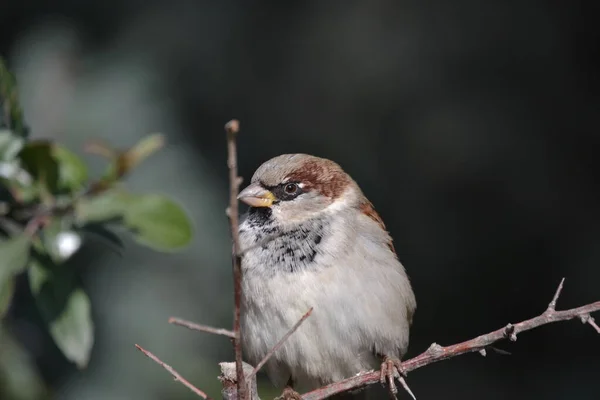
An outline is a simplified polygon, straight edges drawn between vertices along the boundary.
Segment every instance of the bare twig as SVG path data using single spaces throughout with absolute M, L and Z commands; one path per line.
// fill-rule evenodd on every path
M 402 363 L 406 372 L 412 371 L 430 364 L 472 352 L 481 352 L 494 343 L 507 338 L 514 341 L 519 333 L 531 330 L 540 326 L 556 322 L 579 318 L 582 322 L 590 325 L 600 334 L 600 329 L 589 314 L 600 311 L 600 301 L 572 309 L 561 311 L 556 311 L 555 306 L 563 286 L 564 278 L 547 308 L 541 315 L 515 324 L 509 324 L 505 327 L 464 342 L 444 347 L 434 343 L 423 353 Z M 336 394 L 380 382 L 380 371 L 371 371 L 326 386 L 302 395 L 302 400 L 321 400 Z
M 282 347 L 285 342 L 300 326 L 311 314 L 313 310 L 312 306 L 290 329 L 273 347 L 263 358 L 255 367 L 252 371 L 248 376 L 249 379 L 254 376 L 271 357 L 277 350 Z
M 234 280 L 234 302 L 235 306 L 233 326 L 236 369 L 239 400 L 248 400 L 243 368 L 241 334 L 241 323 L 242 275 L 240 250 L 239 231 L 239 225 L 238 196 L 241 179 L 238 175 L 237 166 L 237 156 L 236 137 L 239 131 L 239 122 L 236 120 L 231 120 L 225 125 L 225 129 L 227 136 L 228 157 L 227 161 L 229 170 L 230 192 L 230 203 L 227 212 L 230 222 L 230 227 L 233 244 L 232 260 Z
M 213 399 L 204 392 L 196 387 L 184 378 L 176 371 L 173 368 L 162 361 L 156 356 L 147 350 L 136 344 L 136 348 L 165 369 L 175 378 L 175 380 L 180 382 L 187 387 L 193 392 L 197 395 L 207 400 L 211 400 Z
M 586 323 L 593 327 L 600 335 L 600 328 L 596 323 L 593 317 L 590 317 L 592 316 L 588 314 L 584 314 L 580 316 L 582 323 L 586 324 Z
M 170 317 L 168 323 L 172 324 L 185 327 L 189 329 L 218 335 L 226 336 L 230 338 L 235 339 L 235 334 L 233 331 L 221 328 L 216 328 L 205 325 L 198 324 L 193 322 L 174 317 Z
M 558 287 L 551 301 L 548 306 L 548 310 L 554 311 L 555 310 L 557 301 L 562 291 L 564 284 L 565 278 L 563 277 L 560 282 Z

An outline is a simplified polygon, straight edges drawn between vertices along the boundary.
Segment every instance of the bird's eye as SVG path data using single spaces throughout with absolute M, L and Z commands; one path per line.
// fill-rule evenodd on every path
M 293 194 L 297 191 L 298 187 L 298 185 L 294 183 L 290 183 L 285 185 L 284 189 L 287 194 Z

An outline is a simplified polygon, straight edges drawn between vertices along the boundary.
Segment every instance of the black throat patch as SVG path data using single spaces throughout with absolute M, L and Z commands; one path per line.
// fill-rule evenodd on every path
M 271 217 L 271 210 L 267 208 L 252 208 L 249 213 L 239 233 L 243 235 L 250 235 L 254 244 L 264 241 L 262 245 L 252 250 L 252 258 L 263 265 L 252 266 L 252 268 L 266 269 L 273 273 L 289 273 L 307 269 L 316 268 L 315 260 L 322 250 L 321 245 L 324 238 L 326 222 L 322 219 L 312 219 L 292 228 L 283 230 Z

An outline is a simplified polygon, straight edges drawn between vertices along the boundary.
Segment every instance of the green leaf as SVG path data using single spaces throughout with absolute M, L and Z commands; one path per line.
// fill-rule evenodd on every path
M 58 187 L 59 169 L 59 164 L 53 156 L 52 151 L 53 146 L 51 142 L 42 140 L 28 142 L 20 153 L 19 156 L 23 164 L 23 168 L 31 174 L 36 182 L 52 193 L 55 193 Z
M 128 170 L 134 168 L 151 155 L 164 146 L 165 139 L 162 134 L 154 133 L 143 138 L 124 154 L 127 159 Z
M 55 143 L 44 140 L 28 142 L 19 154 L 24 168 L 34 177 L 34 179 L 42 184 L 54 194 L 59 190 L 66 190 L 70 192 L 74 192 L 80 189 L 85 185 L 88 178 L 88 171 L 86 165 L 78 156 L 67 149 Z
M 31 238 L 27 235 L 23 233 L 4 241 L 0 242 L 0 318 L 2 318 L 8 309 L 14 293 L 15 275 L 21 272 L 26 268 L 31 244 Z
M 18 202 L 23 203 L 30 203 L 36 201 L 39 197 L 40 191 L 38 185 L 26 182 L 19 182 L 18 178 L 13 177 L 13 180 L 4 182 L 10 190 L 11 194 Z M 21 170 L 21 172 L 27 173 Z
M 190 220 L 182 208 L 176 203 L 164 196 L 156 194 L 149 194 L 145 195 L 131 194 L 117 190 L 112 190 L 90 198 L 81 199 L 76 206 L 76 217 L 81 224 L 104 222 L 114 219 L 120 219 L 125 226 L 132 232 L 135 240 L 144 245 L 159 251 L 173 251 L 188 245 L 192 236 L 192 228 Z
M 11 131 L 7 129 L 0 129 L 0 161 L 13 161 L 19 152 L 23 147 L 25 143 L 24 139 L 16 135 Z
M 15 277 L 13 276 L 6 280 L 2 283 L 0 283 L 0 319 L 2 319 L 5 315 L 8 310 L 11 303 L 15 288 Z
M 88 232 L 101 238 L 114 245 L 119 249 L 124 249 L 124 244 L 120 237 L 101 223 L 90 223 L 82 226 L 82 231 Z
M 14 338 L 6 327 L 0 326 L 0 398 L 14 400 L 35 400 L 48 399 L 50 394 L 44 384 L 36 367 L 34 357 Z
M 24 139 L 16 135 L 10 130 L 0 128 L 0 177 L 5 185 L 11 188 L 15 186 L 23 186 L 31 184 L 31 178 L 27 172 L 21 168 L 20 161 L 16 158 L 23 147 L 25 143 Z
M 88 171 L 87 167 L 80 157 L 75 154 L 64 147 L 53 143 L 51 151 L 52 156 L 58 164 L 58 184 L 59 188 L 68 190 L 72 192 L 79 190 L 86 184 L 88 177 Z
M 104 222 L 115 219 L 122 219 L 127 208 L 130 200 L 129 196 L 124 192 L 117 190 L 111 190 L 89 197 L 82 198 L 75 204 L 75 213 L 77 221 L 82 224 Z
M 186 214 L 180 206 L 168 198 L 161 195 L 153 194 L 148 195 L 137 195 L 132 197 L 126 210 L 125 215 L 125 224 L 132 232 L 136 241 L 151 248 L 161 251 L 171 251 L 176 250 L 185 246 L 191 241 L 192 233 L 192 228 L 191 223 Z
M 24 233 L 12 237 L 7 240 L 0 242 L 0 287 L 2 287 L 15 275 L 23 271 L 26 267 L 29 256 L 29 252 L 31 244 L 31 238 Z
M 42 259 L 32 259 L 29 270 L 29 280 L 31 289 L 41 314 L 48 324 L 50 333 L 57 346 L 68 359 L 76 364 L 78 368 L 84 368 L 88 364 L 94 340 L 94 328 L 91 313 L 91 306 L 89 298 L 83 290 L 77 283 L 72 269 L 68 269 L 63 265 L 55 265 L 45 259 L 46 265 L 42 264 Z
M 162 147 L 165 141 L 163 135 L 156 133 L 143 138 L 131 148 L 125 151 L 118 152 L 113 156 L 103 180 L 107 182 L 114 182 L 126 175 L 143 161 Z

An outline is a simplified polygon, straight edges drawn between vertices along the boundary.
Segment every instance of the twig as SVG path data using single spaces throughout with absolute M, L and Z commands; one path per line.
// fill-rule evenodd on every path
M 214 400 L 204 392 L 196 387 L 184 378 L 176 371 L 173 368 L 162 361 L 156 356 L 147 350 L 136 344 L 135 343 L 136 348 L 165 369 L 175 378 L 175 380 L 180 382 L 187 387 L 193 392 L 197 395 L 207 400 Z
M 237 156 L 236 137 L 239 131 L 239 122 L 236 120 L 231 120 L 225 125 L 225 129 L 227 136 L 228 157 L 227 162 L 229 170 L 230 192 L 230 200 L 227 212 L 230 222 L 230 227 L 233 244 L 232 261 L 234 281 L 234 305 L 235 305 L 233 326 L 234 336 L 234 346 L 239 400 L 248 400 L 243 368 L 241 334 L 241 323 L 242 275 L 240 250 L 238 212 L 238 196 L 241 179 L 238 175 L 237 166 Z
M 235 339 L 235 335 L 233 331 L 221 328 L 216 328 L 205 325 L 198 324 L 193 322 L 174 317 L 170 317 L 168 323 L 172 324 L 185 327 L 192 330 L 200 331 L 217 335 L 221 335 L 226 336 L 230 338 Z
M 555 310 L 557 301 L 562 291 L 564 284 L 565 278 L 563 277 L 560 282 L 558 287 L 551 301 L 548 306 L 548 310 L 554 311 Z
M 255 367 L 252 371 L 247 378 L 249 379 L 256 375 L 261 368 L 271 357 L 285 342 L 300 326 L 311 314 L 313 310 L 312 306 L 290 329 L 272 348 Z
M 587 323 L 588 324 L 591 326 L 600 334 L 600 328 L 596 323 L 593 317 L 592 318 L 589 314 L 585 314 L 580 316 L 581 322 L 585 324 Z
M 52 214 L 50 213 L 42 213 L 37 215 L 30 220 L 26 225 L 24 230 L 27 235 L 32 236 L 36 234 L 39 229 L 46 225 L 49 221 Z
M 547 309 L 539 316 L 514 324 L 509 324 L 505 327 L 464 342 L 444 347 L 434 343 L 423 353 L 402 363 L 406 372 L 412 371 L 430 364 L 468 353 L 484 350 L 492 344 L 504 339 L 516 340 L 518 334 L 551 323 L 579 318 L 582 322 L 588 324 L 600 333 L 600 329 L 589 314 L 600 311 L 600 301 L 572 309 L 556 312 L 555 307 L 563 285 L 563 279 Z M 302 395 L 302 400 L 321 400 L 336 394 L 380 382 L 380 371 L 372 371 L 334 383 Z

